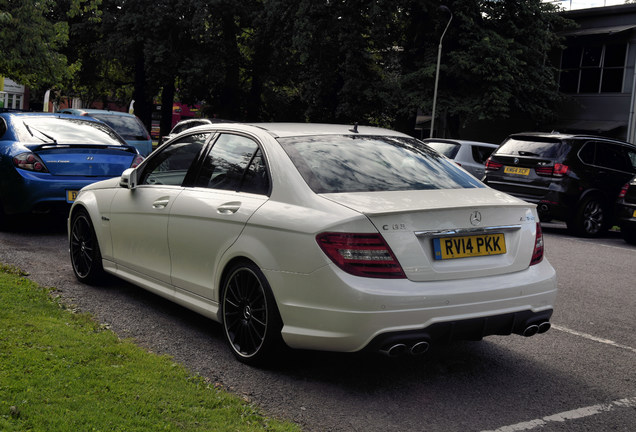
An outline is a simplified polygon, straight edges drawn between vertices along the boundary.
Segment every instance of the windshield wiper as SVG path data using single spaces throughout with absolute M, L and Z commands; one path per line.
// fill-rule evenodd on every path
M 41 140 L 46 143 L 57 145 L 58 145 L 58 143 L 56 139 L 49 135 L 35 128 L 31 128 L 27 123 L 24 124 L 27 130 L 32 136 L 37 138 Z M 50 141 L 48 141 L 39 136 L 35 137 L 37 136 L 32 132 L 35 131 Z

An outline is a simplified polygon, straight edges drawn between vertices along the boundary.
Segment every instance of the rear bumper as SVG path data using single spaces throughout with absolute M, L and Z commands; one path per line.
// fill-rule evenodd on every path
M 563 183 L 554 182 L 544 186 L 528 185 L 499 181 L 495 179 L 487 179 L 486 183 L 491 187 L 523 200 L 537 205 L 537 211 L 541 220 L 545 221 L 555 219 L 564 221 L 569 219 L 572 213 L 576 208 L 578 197 L 573 197 L 565 191 Z
M 86 177 L 54 176 L 48 173 L 36 173 L 16 169 L 17 175 L 12 175 L 11 180 L 2 185 L 2 203 L 5 214 L 21 214 L 35 212 L 68 212 L 71 203 L 68 199 L 67 191 L 78 191 L 86 185 L 102 180 L 108 177 Z
M 349 352 L 379 348 L 397 338 L 414 339 L 421 336 L 433 341 L 464 339 L 477 339 L 492 334 L 509 334 L 521 329 L 521 320 L 549 319 L 554 307 L 557 289 L 555 271 L 545 259 L 541 263 L 519 272 L 501 275 L 460 280 L 431 282 L 414 282 L 407 280 L 385 280 L 355 277 L 329 266 L 309 275 L 303 275 L 265 271 L 276 298 L 284 325 L 282 332 L 285 343 L 294 348 Z M 294 287 L 282 291 L 276 287 Z

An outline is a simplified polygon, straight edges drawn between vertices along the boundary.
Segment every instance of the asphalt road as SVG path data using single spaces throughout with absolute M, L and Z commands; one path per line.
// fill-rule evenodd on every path
M 30 273 L 31 278 L 42 285 L 54 287 L 65 302 L 84 312 L 89 312 L 122 337 L 135 339 L 138 344 L 156 353 L 168 354 L 194 372 L 206 377 L 261 407 L 265 414 L 294 421 L 307 431 L 541 431 L 635 431 L 636 424 L 636 247 L 628 245 L 614 234 L 598 240 L 586 240 L 567 236 L 562 225 L 544 224 L 547 257 L 557 270 L 560 293 L 551 331 L 527 339 L 519 336 L 489 337 L 480 342 L 464 342 L 432 348 L 425 356 L 391 359 L 373 355 L 293 352 L 277 367 L 265 370 L 248 367 L 236 362 L 224 343 L 219 325 L 124 282 L 112 278 L 101 288 L 84 286 L 76 282 L 69 264 L 65 231 L 61 221 L 32 220 L 9 232 L 0 232 L 0 262 L 15 265 Z

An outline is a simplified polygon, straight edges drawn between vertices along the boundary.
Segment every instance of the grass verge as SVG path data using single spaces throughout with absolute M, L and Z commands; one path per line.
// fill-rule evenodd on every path
M 266 418 L 259 414 L 255 407 L 215 386 L 201 377 L 194 376 L 167 356 L 151 354 L 127 340 L 121 340 L 112 332 L 103 328 L 88 315 L 71 313 L 50 296 L 50 291 L 30 281 L 17 269 L 0 264 L 0 431 L 127 431 L 299 431 L 297 425 Z

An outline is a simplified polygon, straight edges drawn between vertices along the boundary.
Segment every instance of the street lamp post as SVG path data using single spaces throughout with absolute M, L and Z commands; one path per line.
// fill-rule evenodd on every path
M 431 119 L 430 138 L 433 138 L 435 119 L 436 103 L 437 97 L 438 85 L 440 69 L 440 65 L 442 48 L 442 41 L 445 34 L 452 20 L 453 15 L 449 8 L 444 5 L 439 6 L 439 10 L 449 13 L 450 17 L 446 26 L 440 38 L 438 49 L 437 63 L 436 72 L 434 92 Z

